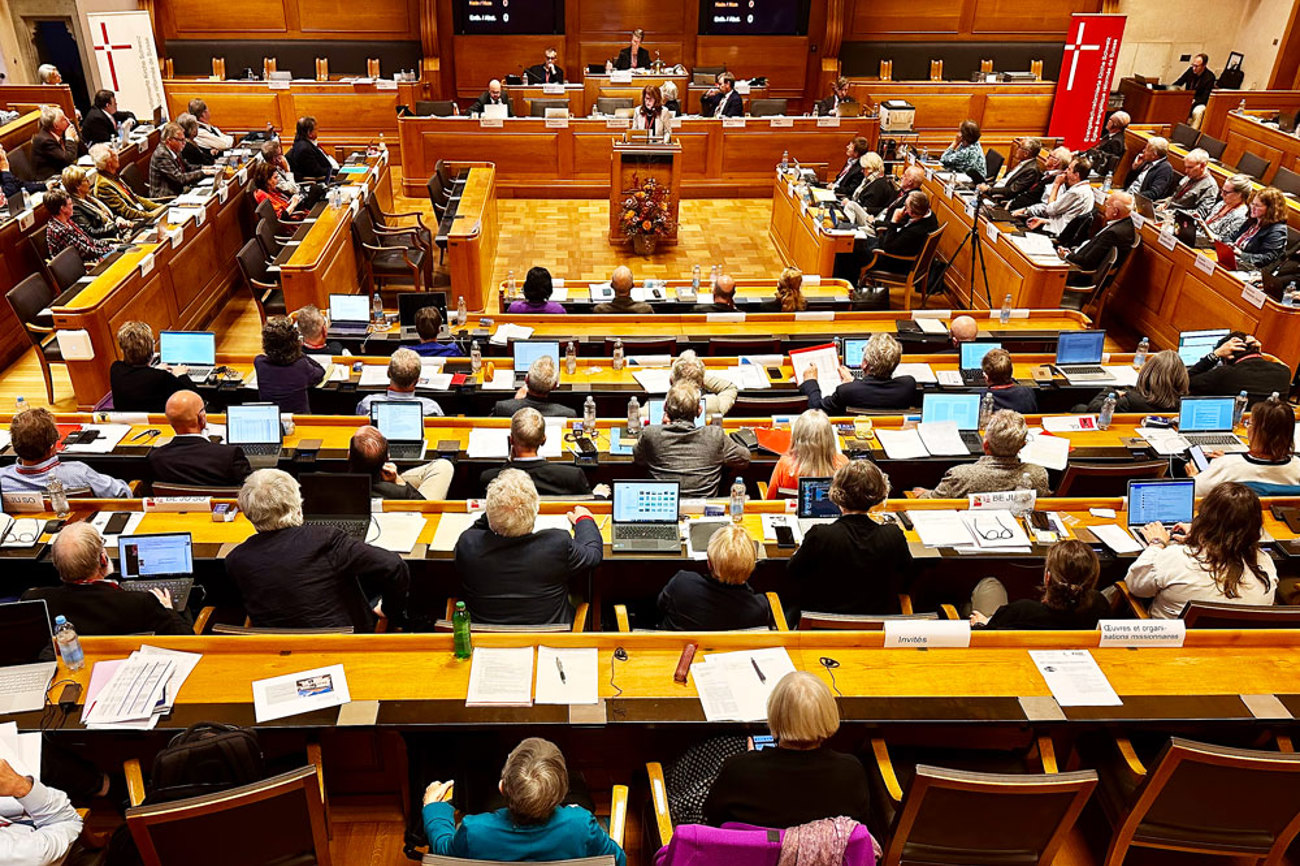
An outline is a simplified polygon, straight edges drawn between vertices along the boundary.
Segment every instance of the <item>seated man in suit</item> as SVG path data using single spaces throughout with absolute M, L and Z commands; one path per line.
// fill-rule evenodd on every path
M 1044 160 L 1044 168 L 1032 184 L 1005 202 L 1005 207 L 1013 212 L 1049 201 L 1056 179 L 1061 176 L 1068 167 L 1074 156 L 1070 150 L 1062 146 L 1056 148 L 1047 154 Z
M 301 492 L 296 478 L 278 469 L 259 469 L 250 475 L 239 492 L 238 504 L 257 532 L 229 553 L 225 561 L 226 571 L 237 587 L 253 626 L 273 628 L 352 628 L 357 632 L 372 632 L 380 614 L 396 625 L 404 623 L 411 576 L 407 565 L 398 554 L 372 546 L 334 526 L 303 524 Z M 382 595 L 380 606 L 371 600 Z
M 167 200 L 180 195 L 205 175 L 215 173 L 215 169 L 209 168 L 191 169 L 181 156 L 186 140 L 184 131 L 177 123 L 170 122 L 161 127 L 160 140 L 151 157 L 149 165 L 149 182 L 150 198 L 158 200 Z
M 348 472 L 371 475 L 372 483 L 371 494 L 373 498 L 401 500 L 445 500 L 454 472 L 454 466 L 446 459 L 437 459 L 399 474 L 396 464 L 389 462 L 388 441 L 378 429 L 365 424 L 353 434 L 349 446 Z
M 1126 151 L 1125 131 L 1131 120 L 1130 114 L 1121 110 L 1113 113 L 1107 120 L 1102 136 L 1095 145 L 1083 154 L 1089 158 L 1093 165 L 1095 174 L 1102 177 L 1113 172 Z
M 558 53 L 554 47 L 548 47 L 545 52 L 545 59 L 543 63 L 528 67 L 525 71 L 525 82 L 545 84 L 552 83 L 565 83 L 564 70 L 556 64 Z
M 850 82 L 847 77 L 841 76 L 832 84 L 832 91 L 830 95 L 818 101 L 815 106 L 817 115 L 829 116 L 837 113 L 840 104 L 854 104 L 858 102 L 850 95 Z
M 735 77 L 732 73 L 724 71 L 718 74 L 715 87 L 711 88 L 701 96 L 701 114 L 706 117 L 740 117 L 744 115 L 743 97 L 735 91 Z
M 905 207 L 895 211 L 885 229 L 877 235 L 877 248 L 883 252 L 899 256 L 910 257 L 919 255 L 929 234 L 937 230 L 940 224 L 930 208 L 929 197 L 925 192 L 918 190 L 909 193 Z M 874 269 L 904 274 L 911 270 L 913 262 L 878 257 Z
M 856 380 L 846 366 L 839 369 L 839 382 L 827 383 L 834 386 L 833 392 L 824 396 L 816 367 L 810 366 L 804 371 L 800 391 L 807 396 L 809 409 L 821 409 L 828 415 L 843 415 L 848 408 L 877 409 L 905 409 L 915 404 L 917 384 L 911 375 L 895 376 L 894 372 L 901 360 L 902 346 L 892 334 L 880 332 L 872 335 L 864 348 L 861 362 L 862 378 Z
M 444 414 L 437 402 L 431 398 L 419 396 L 415 393 L 422 371 L 420 356 L 410 348 L 399 348 L 392 353 L 388 366 L 389 386 L 384 394 L 369 394 L 358 403 L 355 414 L 368 416 L 370 412 L 370 404 L 376 400 L 389 401 L 418 401 L 422 406 L 425 417 L 440 416 Z
M 135 122 L 135 116 L 131 111 L 118 111 L 116 96 L 113 90 L 101 89 L 95 93 L 92 107 L 84 117 L 81 127 L 81 138 L 87 147 L 102 142 L 108 142 L 117 138 L 118 125 L 128 120 Z
M 501 105 L 505 106 L 506 117 L 514 117 L 513 107 L 509 98 L 503 91 L 501 82 L 495 78 L 488 82 L 488 87 L 471 106 L 469 111 L 470 115 L 482 114 L 487 105 Z
M 339 167 L 338 163 L 322 149 L 318 142 L 318 129 L 315 117 L 309 115 L 300 117 L 296 125 L 295 139 L 286 157 L 287 161 L 294 176 L 299 180 L 312 178 L 329 179 Z
M 614 62 L 614 68 L 618 70 L 641 69 L 648 69 L 651 64 L 649 52 L 641 46 L 644 36 L 644 32 L 640 27 L 632 31 L 630 45 L 622 49 Z
M 857 136 L 848 142 L 845 149 L 846 161 L 835 179 L 833 187 L 836 195 L 840 197 L 846 197 L 853 194 L 863 179 L 864 173 L 860 163 L 860 158 L 870 150 L 870 142 L 865 137 Z
M 881 212 L 873 224 L 874 231 L 878 234 L 893 222 L 894 215 L 905 205 L 910 192 L 921 190 L 925 175 L 925 170 L 920 164 L 914 164 L 904 169 L 896 196 Z
M 75 163 L 83 150 L 75 129 L 61 108 L 54 105 L 41 106 L 36 132 L 31 139 L 30 166 L 34 177 L 40 181 L 60 174 L 64 168 Z
M 1003 203 L 1013 200 L 1036 185 L 1042 176 L 1042 172 L 1038 165 L 1038 156 L 1042 146 L 1039 139 L 1031 137 L 1017 137 L 1014 142 L 1017 160 L 1016 165 L 995 182 L 980 184 L 979 190 L 987 193 L 989 199 L 997 203 Z
M 1129 193 L 1142 195 L 1154 202 L 1172 194 L 1174 181 L 1173 170 L 1167 160 L 1168 142 L 1165 138 L 1157 136 L 1149 139 L 1142 152 L 1135 157 L 1129 171 L 1129 184 L 1126 189 Z
M 613 272 L 610 279 L 610 285 L 614 293 L 613 300 L 595 305 L 592 313 L 599 314 L 614 314 L 629 313 L 643 315 L 652 315 L 654 311 L 649 303 L 634 301 L 631 296 L 634 285 L 634 279 L 631 269 L 626 266 L 619 266 Z
M 496 402 L 491 413 L 491 417 L 514 417 L 518 411 L 524 408 L 534 409 L 544 416 L 555 417 L 577 417 L 577 409 L 547 399 L 559 382 L 559 374 L 555 359 L 548 355 L 537 358 L 531 364 L 525 378 L 525 384 L 518 390 L 513 398 Z
M 302 337 L 303 350 L 304 354 L 337 356 L 349 354 L 338 341 L 328 340 L 328 320 L 315 305 L 307 305 L 294 312 L 292 316 Z
M 1012 211 L 1013 215 L 1027 217 L 1026 226 L 1031 229 L 1042 228 L 1051 234 L 1058 235 L 1077 217 L 1093 213 L 1094 199 L 1091 187 L 1087 179 L 1091 171 L 1091 164 L 1084 157 L 1075 157 L 1070 163 L 1065 172 L 1057 177 L 1050 189 L 1047 202 Z
M 422 357 L 461 357 L 463 353 L 459 345 L 452 338 L 440 339 L 442 332 L 442 317 L 437 307 L 430 305 L 417 310 L 415 316 L 415 327 L 421 342 L 410 348 Z
M 167 590 L 127 591 L 110 577 L 114 569 L 99 531 L 87 521 L 69 524 L 57 534 L 51 549 L 51 556 L 61 581 L 58 587 L 35 587 L 23 593 L 22 600 L 45 600 L 51 617 L 65 616 L 81 635 L 125 635 L 147 633 L 162 635 L 193 635 L 193 623 L 187 612 L 174 611 L 171 595 Z
M 570 463 L 552 462 L 540 456 L 539 452 L 546 440 L 546 425 L 542 414 L 533 408 L 524 407 L 515 412 L 511 420 L 509 440 L 509 464 L 486 470 L 480 474 L 480 489 L 486 491 L 492 481 L 507 469 L 514 468 L 527 473 L 533 481 L 538 494 L 550 496 L 585 496 L 592 493 L 591 485 L 583 469 Z M 608 487 L 598 484 L 598 495 L 607 495 Z
M 1119 267 L 1132 248 L 1136 235 L 1136 228 L 1132 219 L 1133 198 L 1129 193 L 1114 189 L 1107 198 L 1104 207 L 1105 225 L 1095 236 L 1072 251 L 1064 247 L 1058 247 L 1058 254 L 1073 267 L 1066 281 L 1071 285 L 1089 285 L 1092 278 L 1076 273 L 1080 271 L 1091 272 L 1101 265 L 1112 248 L 1118 250 L 1115 268 Z
M 205 101 L 199 98 L 194 98 L 189 101 L 186 111 L 198 121 L 198 129 L 194 142 L 197 147 L 218 153 L 233 147 L 235 143 L 234 137 L 224 133 L 211 122 L 211 112 Z
M 203 399 L 192 390 L 181 390 L 171 395 L 166 404 L 166 416 L 174 432 L 172 440 L 166 444 L 151 449 L 147 458 L 151 476 L 155 482 L 160 482 L 201 486 L 233 487 L 241 485 L 251 472 L 251 467 L 241 448 L 234 445 L 213 443 L 206 435 L 207 418 Z
M 514 468 L 503 470 L 487 488 L 485 513 L 462 533 L 455 546 L 454 560 L 461 584 L 461 594 L 475 622 L 503 624 L 533 624 L 571 622 L 575 613 L 567 595 L 571 580 L 599 565 L 603 558 L 603 543 L 599 527 L 588 510 L 578 505 L 566 515 L 573 526 L 573 535 L 556 528 L 534 530 L 540 504 L 536 487 L 527 473 Z
M 46 183 L 39 181 L 28 181 L 19 178 L 12 172 L 8 156 L 3 146 L 0 144 L 0 191 L 3 195 L 0 199 L 0 206 L 4 206 L 7 198 L 20 196 L 23 191 L 30 193 L 45 192 L 47 188 Z
M 18 459 L 16 463 L 0 467 L 0 488 L 5 492 L 45 492 L 53 480 L 58 479 L 67 491 L 86 489 L 96 498 L 132 498 L 132 491 L 125 482 L 98 472 L 79 461 L 60 461 L 58 450 L 60 435 L 53 416 L 46 408 L 30 408 L 16 415 L 10 423 L 11 447 Z
M 1208 217 L 1218 203 L 1219 189 L 1218 182 L 1208 169 L 1210 158 L 1208 153 L 1202 148 L 1194 148 L 1184 158 L 1184 169 L 1185 179 L 1173 187 L 1169 198 L 1161 204 L 1160 211 L 1177 211 L 1192 212 L 1204 217 Z

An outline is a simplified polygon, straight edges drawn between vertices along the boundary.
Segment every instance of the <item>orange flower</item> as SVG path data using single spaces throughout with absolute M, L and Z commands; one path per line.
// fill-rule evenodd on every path
M 651 229 L 652 225 L 650 221 L 647 220 L 642 222 L 642 228 L 647 231 Z

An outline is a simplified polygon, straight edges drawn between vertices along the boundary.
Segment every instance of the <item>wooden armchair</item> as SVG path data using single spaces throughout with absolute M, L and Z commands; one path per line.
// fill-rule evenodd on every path
M 788 625 L 781 602 L 777 593 L 769 590 L 765 595 L 770 608 L 775 631 L 782 632 L 790 631 Z M 614 609 L 617 625 L 617 630 L 621 633 L 628 633 L 632 632 L 627 605 L 615 604 Z M 747 629 L 743 631 L 769 631 L 773 629 Z
M 1118 258 L 1118 249 L 1112 248 L 1100 264 L 1094 269 L 1087 271 L 1071 265 L 1060 307 L 1067 309 L 1083 310 L 1096 300 Z M 1069 278 L 1073 278 L 1083 285 L 1069 285 Z
M 901 256 L 878 249 L 873 251 L 873 257 L 862 267 L 857 284 L 861 286 L 865 280 L 891 287 L 902 287 L 904 292 L 904 309 L 911 310 L 913 292 L 920 291 L 924 300 L 930 293 L 928 285 L 931 265 L 944 230 L 942 226 L 928 236 L 919 253 L 914 256 Z M 881 269 L 885 264 L 908 264 L 909 270 L 905 273 Z
M 471 633 L 580 633 L 585 632 L 589 616 L 590 606 L 586 601 L 576 606 L 574 621 L 570 624 L 562 622 L 533 624 L 487 624 L 475 622 L 471 619 Z M 448 598 L 444 618 L 437 620 L 432 630 L 436 633 L 453 633 L 453 615 L 457 599 Z

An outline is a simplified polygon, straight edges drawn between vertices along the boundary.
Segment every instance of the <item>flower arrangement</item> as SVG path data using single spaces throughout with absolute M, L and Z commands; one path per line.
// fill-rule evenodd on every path
M 642 183 L 635 173 L 632 179 L 632 187 L 623 203 L 622 222 L 625 234 L 631 237 L 643 236 L 650 237 L 661 237 L 669 234 L 673 228 L 667 190 L 653 177 Z

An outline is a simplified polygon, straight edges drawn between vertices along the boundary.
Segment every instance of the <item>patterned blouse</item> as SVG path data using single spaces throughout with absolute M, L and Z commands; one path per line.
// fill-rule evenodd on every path
M 972 175 L 977 172 L 981 178 L 987 178 L 987 164 L 985 154 L 977 142 L 958 147 L 950 145 L 940 157 L 940 162 L 943 167 L 950 171 Z
M 52 257 L 70 246 L 76 249 L 85 264 L 89 266 L 95 264 L 114 250 L 116 245 L 113 241 L 93 239 L 74 223 L 70 222 L 65 223 L 57 219 L 50 219 L 46 227 L 48 250 Z

